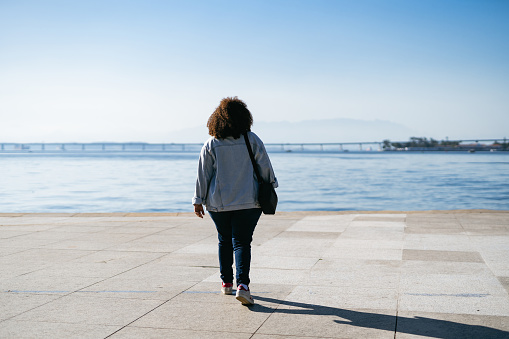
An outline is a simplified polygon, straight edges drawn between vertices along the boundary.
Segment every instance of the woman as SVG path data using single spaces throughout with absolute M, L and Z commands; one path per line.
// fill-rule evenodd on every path
M 235 256 L 237 290 L 236 297 L 243 305 L 250 305 L 254 303 L 249 288 L 249 274 L 250 268 L 252 235 L 262 212 L 257 200 L 258 185 L 243 134 L 247 134 L 257 164 L 261 175 L 265 181 L 272 183 L 274 187 L 278 186 L 271 164 L 263 143 L 254 133 L 250 132 L 253 120 L 252 116 L 245 103 L 236 97 L 229 97 L 222 100 L 208 120 L 207 125 L 211 137 L 204 145 L 200 154 L 197 180 L 193 202 L 195 213 L 198 217 L 203 218 L 204 212 L 202 204 L 206 204 L 206 208 L 214 222 L 218 233 L 220 271 L 222 282 L 222 293 L 227 294 L 232 294 L 233 281 L 233 257 Z

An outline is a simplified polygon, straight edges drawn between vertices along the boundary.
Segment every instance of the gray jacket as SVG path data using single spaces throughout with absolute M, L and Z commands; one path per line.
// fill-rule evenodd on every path
M 200 154 L 197 178 L 193 204 L 205 204 L 208 211 L 219 212 L 261 207 L 257 201 L 258 185 L 256 177 L 243 136 L 237 139 L 230 137 L 223 139 L 217 139 L 213 137 L 207 140 L 202 149 Z M 256 134 L 248 131 L 248 136 L 259 171 L 264 180 L 270 182 L 276 188 L 278 184 L 268 156 L 263 143 Z

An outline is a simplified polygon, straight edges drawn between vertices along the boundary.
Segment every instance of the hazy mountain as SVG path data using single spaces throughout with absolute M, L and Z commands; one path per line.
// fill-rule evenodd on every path
M 252 129 L 266 143 L 334 142 L 379 141 L 386 139 L 394 141 L 407 141 L 409 137 L 418 135 L 415 131 L 403 125 L 389 121 L 379 120 L 370 121 L 351 119 L 330 119 L 326 120 L 311 120 L 296 122 L 289 122 L 285 121 L 275 122 L 255 122 Z M 169 142 L 184 143 L 204 142 L 208 137 L 208 129 L 204 126 L 171 132 L 168 137 Z

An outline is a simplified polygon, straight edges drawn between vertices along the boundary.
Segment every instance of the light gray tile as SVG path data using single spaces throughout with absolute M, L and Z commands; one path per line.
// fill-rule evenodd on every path
M 47 295 L 31 293 L 22 293 L 10 292 L 7 290 L 2 290 L 0 293 L 0 321 L 5 320 L 37 307 L 43 305 L 52 301 L 62 296 L 57 294 L 51 295 Z M 4 326 L 0 326 L 0 330 L 1 328 Z
M 452 251 L 425 250 L 424 250 L 403 249 L 403 260 L 409 260 L 432 261 L 440 261 L 463 262 L 472 262 L 483 263 L 484 261 L 478 252 Z
M 433 234 L 405 234 L 403 249 L 426 250 L 451 251 L 475 251 L 474 245 L 468 235 L 455 235 Z
M 456 296 L 459 298 L 477 297 L 482 298 L 486 296 L 499 297 L 506 297 L 507 293 L 496 277 L 490 274 L 465 275 L 441 274 L 422 274 L 412 275 L 408 274 L 401 277 L 400 288 L 400 293 L 419 296 L 423 295 L 438 296 Z
M 341 305 L 341 308 L 352 309 L 369 309 L 396 310 L 397 304 L 397 286 L 389 286 L 385 289 L 380 289 L 376 290 L 372 288 L 352 287 L 320 286 L 297 286 L 287 298 L 285 301 L 309 304 L 318 306 L 335 307 Z
M 9 320 L 2 323 L 0 327 L 0 338 L 18 338 L 35 339 L 46 338 L 59 339 L 78 338 L 89 339 L 104 338 L 120 328 L 119 326 L 96 325 L 68 323 L 50 322 L 24 321 Z
M 227 332 L 233 329 L 242 333 L 254 333 L 274 310 L 266 302 L 265 305 L 258 302 L 254 305 L 249 307 L 244 306 L 239 303 L 235 304 L 210 302 L 206 303 L 202 302 L 201 294 L 194 294 L 194 301 L 187 300 L 182 302 L 171 301 L 156 309 L 130 325 L 136 327 L 144 327 L 165 328 L 186 330 Z M 193 319 L 197 321 L 189 321 Z
M 220 332 L 209 330 L 204 331 L 158 328 L 142 328 L 129 326 L 114 334 L 111 338 L 136 339 L 141 339 L 139 338 L 148 339 L 173 338 L 186 339 L 222 339 L 226 338 L 231 339 L 248 339 L 251 337 L 251 333 L 225 332 Z
M 354 219 L 355 215 L 327 215 L 323 216 L 307 216 L 303 218 L 291 226 L 287 231 L 295 231 L 318 232 L 343 232 L 348 226 L 350 222 Z
M 26 321 L 51 322 L 59 322 L 81 324 L 112 325 L 126 325 L 163 303 L 158 300 L 108 298 L 93 296 L 92 297 L 86 296 L 68 295 L 30 311 L 24 313 L 14 318 L 15 320 Z
M 324 253 L 322 257 L 325 258 L 346 258 L 366 260 L 402 260 L 402 249 L 368 248 L 351 248 L 333 247 Z

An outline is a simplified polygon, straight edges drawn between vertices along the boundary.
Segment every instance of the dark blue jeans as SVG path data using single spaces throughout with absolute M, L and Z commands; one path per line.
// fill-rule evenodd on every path
M 237 285 L 242 284 L 249 285 L 250 281 L 249 276 L 251 256 L 251 245 L 253 233 L 262 212 L 260 208 L 249 209 L 220 212 L 209 212 L 209 213 L 215 224 L 218 232 L 219 248 L 218 252 L 219 258 L 221 278 L 224 283 L 233 283 L 233 258 L 235 255 L 236 273 L 236 281 Z

